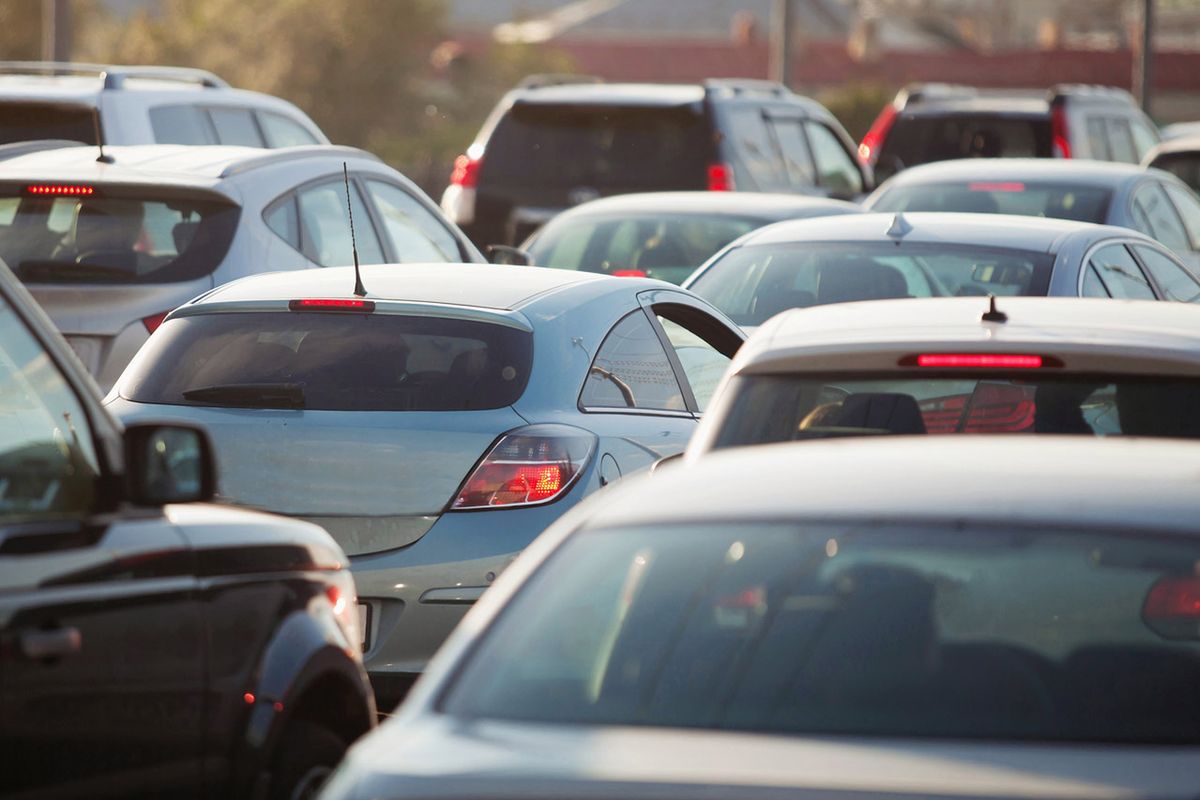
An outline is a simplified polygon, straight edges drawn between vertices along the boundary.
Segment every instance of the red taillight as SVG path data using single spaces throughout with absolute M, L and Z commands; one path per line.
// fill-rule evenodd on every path
M 343 614 L 347 607 L 347 600 L 341 593 L 337 586 L 328 586 L 325 593 L 329 601 L 335 616 L 339 616 Z
M 877 162 L 881 145 L 893 125 L 897 115 L 897 111 L 894 105 L 888 104 L 879 114 L 859 145 L 858 151 L 860 159 L 865 163 L 873 165 Z
M 372 312 L 375 308 L 375 301 L 355 299 L 296 299 L 289 302 L 289 310 L 296 311 L 312 310 L 341 311 L 357 311 Z
M 1015 433 L 1033 430 L 1036 408 L 1034 387 L 992 383 L 979 383 L 972 394 L 934 398 L 920 402 L 920 409 L 927 434 L 960 433 Z
M 968 190 L 972 192 L 1001 192 L 1018 193 L 1026 191 L 1024 182 L 973 182 L 968 184 Z
M 476 186 L 478 179 L 478 174 L 482 164 L 482 158 L 473 158 L 466 154 L 462 154 L 455 159 L 450 178 L 450 184 L 466 188 L 472 188 Z
M 1065 110 L 1061 104 L 1052 105 L 1051 116 L 1051 137 L 1054 157 L 1061 158 L 1071 158 L 1072 154 L 1069 139 Z
M 161 325 L 165 319 L 171 312 L 169 310 L 141 319 L 149 334 L 153 334 Z
M 555 424 L 532 425 L 503 436 L 467 479 L 451 505 L 454 510 L 520 506 L 549 502 L 562 495 L 579 475 L 590 457 L 595 444 L 595 437 L 586 431 L 568 426 Z
M 707 172 L 707 186 L 709 191 L 734 191 L 735 185 L 732 169 L 728 164 L 722 163 L 716 163 L 709 165 Z
M 641 270 L 635 269 L 614 270 L 611 275 L 619 277 L 647 277 L 647 273 Z
M 94 187 L 85 185 L 60 185 L 37 184 L 25 186 L 25 192 L 30 195 L 47 196 L 89 196 L 95 193 Z
M 1163 577 L 1153 585 L 1147 595 L 1143 607 L 1143 616 L 1154 619 L 1181 618 L 1200 619 L 1200 578 L 1193 576 Z
M 1039 355 L 995 354 L 921 354 L 916 357 L 916 366 L 921 367 L 948 368 L 1001 368 L 1034 369 L 1043 367 L 1043 357 Z

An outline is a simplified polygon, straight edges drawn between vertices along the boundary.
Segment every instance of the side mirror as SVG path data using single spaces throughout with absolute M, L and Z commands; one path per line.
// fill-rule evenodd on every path
M 130 425 L 126 428 L 124 440 L 126 459 L 126 500 L 136 505 L 156 507 L 164 504 L 206 501 L 214 497 L 216 489 L 215 464 L 207 434 L 199 428 L 176 424 L 151 424 Z
M 487 245 L 486 251 L 489 259 L 493 264 L 528 266 L 532 265 L 533 261 L 531 254 L 527 251 L 516 247 L 499 244 Z
M 648 471 L 652 474 L 668 465 L 679 461 L 683 456 L 683 451 L 659 459 L 651 464 Z

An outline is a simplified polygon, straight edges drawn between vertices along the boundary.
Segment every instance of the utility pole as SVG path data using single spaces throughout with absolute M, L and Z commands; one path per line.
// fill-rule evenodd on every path
M 49 61 L 70 61 L 70 15 L 69 0 L 42 0 L 42 44 L 41 48 L 42 60 Z
M 1143 111 L 1149 116 L 1151 112 L 1154 70 L 1154 47 L 1153 42 L 1154 20 L 1154 0 L 1142 0 L 1142 12 L 1140 46 L 1136 46 L 1136 50 L 1133 68 L 1133 82 L 1135 93 Z
M 794 0 L 773 0 L 770 30 L 770 45 L 769 78 L 792 89 L 791 71 L 793 55 Z

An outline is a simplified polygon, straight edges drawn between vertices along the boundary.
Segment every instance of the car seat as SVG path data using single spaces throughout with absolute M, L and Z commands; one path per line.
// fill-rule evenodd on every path
M 832 421 L 833 426 L 845 428 L 861 428 L 868 432 L 874 431 L 897 435 L 926 434 L 926 428 L 916 399 L 910 395 L 898 393 L 858 393 L 847 396 L 842 402 L 840 411 Z
M 826 263 L 822 268 L 817 289 L 816 305 L 867 300 L 909 297 L 907 283 L 901 273 L 895 268 L 869 260 L 848 260 Z

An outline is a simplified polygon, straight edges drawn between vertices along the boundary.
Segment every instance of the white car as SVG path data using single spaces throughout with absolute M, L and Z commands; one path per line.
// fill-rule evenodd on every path
M 891 300 L 840 304 L 783 313 L 764 324 L 732 360 L 684 455 L 691 462 L 716 449 L 792 440 L 880 434 L 1035 433 L 1200 437 L 1200 308 L 1186 304 L 1091 299 L 1006 297 Z
M 402 798 L 625 798 L 629 800 L 816 798 L 1194 798 L 1200 782 L 1200 631 L 1198 616 L 1200 545 L 1200 448 L 1188 443 L 1072 437 L 945 437 L 933 440 L 880 438 L 769 446 L 714 455 L 699 463 L 621 482 L 565 516 L 526 550 L 467 615 L 397 714 L 351 749 L 321 795 L 326 800 Z

